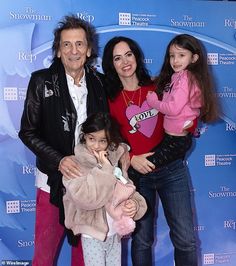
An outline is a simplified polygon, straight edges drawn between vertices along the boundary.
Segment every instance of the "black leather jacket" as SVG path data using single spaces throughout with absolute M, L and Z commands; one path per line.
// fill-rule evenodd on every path
M 60 67 L 53 65 L 50 68 L 37 71 L 32 74 L 28 87 L 27 94 L 22 115 L 19 136 L 22 141 L 36 156 L 36 164 L 39 169 L 46 174 L 58 170 L 59 162 L 64 156 L 73 154 L 74 146 L 74 135 L 77 116 L 73 103 L 70 97 L 66 80 L 64 69 L 61 63 Z M 108 111 L 107 99 L 105 94 L 105 90 L 103 86 L 103 75 L 95 71 L 89 67 L 85 67 L 85 73 L 88 92 L 87 101 L 87 114 L 100 111 Z M 56 113 L 60 111 L 64 118 L 69 119 L 70 128 L 70 132 L 65 132 L 61 120 L 61 116 Z M 52 97 L 49 97 L 51 92 Z

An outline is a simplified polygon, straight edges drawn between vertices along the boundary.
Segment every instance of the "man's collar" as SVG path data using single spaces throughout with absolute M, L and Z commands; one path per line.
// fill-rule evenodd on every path
M 85 80 L 85 69 L 83 72 L 83 75 L 79 81 L 75 81 L 73 77 L 72 77 L 68 74 L 66 73 L 67 80 L 72 84 L 74 84 L 78 86 L 82 86 L 86 83 Z

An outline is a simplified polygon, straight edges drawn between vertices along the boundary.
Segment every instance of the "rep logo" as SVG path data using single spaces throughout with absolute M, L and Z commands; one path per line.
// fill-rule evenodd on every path
M 89 14 L 86 12 L 80 12 L 82 13 L 77 13 L 78 18 L 79 18 L 90 23 L 92 23 L 94 21 L 95 17 L 94 16 Z
M 22 167 L 22 173 L 25 174 L 29 174 L 36 175 L 36 167 L 35 167 L 32 165 L 26 165 Z
M 226 131 L 236 131 L 236 123 L 226 123 Z
M 18 57 L 19 61 L 29 61 L 31 63 L 36 60 L 36 55 L 33 55 L 31 52 L 27 52 L 21 51 L 18 53 Z
M 224 24 L 225 27 L 230 27 L 236 29 L 236 20 L 232 18 L 228 18 L 230 19 L 225 19 Z
M 236 228 L 236 222 L 235 221 L 231 219 L 232 220 L 228 220 L 224 221 L 224 228 L 231 229 L 235 230 Z

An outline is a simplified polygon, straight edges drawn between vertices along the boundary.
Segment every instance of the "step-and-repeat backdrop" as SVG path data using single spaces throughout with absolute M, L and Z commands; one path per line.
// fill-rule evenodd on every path
M 17 135 L 29 78 L 32 71 L 49 66 L 51 61 L 51 48 L 53 36 L 52 32 L 58 21 L 66 14 L 75 13 L 79 17 L 95 25 L 100 37 L 100 56 L 97 61 L 96 67 L 101 71 L 101 56 L 104 45 L 112 36 L 123 35 L 135 39 L 143 49 L 147 66 L 153 76 L 159 73 L 167 43 L 177 34 L 184 33 L 191 34 L 200 39 L 206 47 L 209 65 L 214 75 L 217 96 L 221 104 L 222 109 L 220 121 L 214 125 L 200 124 L 192 150 L 187 159 L 192 180 L 193 201 L 195 218 L 195 230 L 199 240 L 199 247 L 202 265 L 236 266 L 236 99 L 236 2 L 232 1 L 148 0 L 144 1 L 138 0 L 115 1 L 97 0 L 43 0 L 39 1 L 31 0 L 1 0 L 0 19 L 0 265 L 31 265 L 34 243 L 35 195 L 34 179 L 35 175 L 35 159 L 33 154 L 22 144 Z M 155 248 L 155 265 L 170 266 L 174 265 L 173 258 L 173 249 L 169 239 L 168 230 L 160 202 L 156 230 L 157 240 Z M 70 248 L 65 240 L 58 262 L 58 266 L 65 266 L 70 265 Z M 130 258 L 130 239 L 126 238 L 124 242 L 124 250 L 123 257 L 124 265 L 131 265 Z

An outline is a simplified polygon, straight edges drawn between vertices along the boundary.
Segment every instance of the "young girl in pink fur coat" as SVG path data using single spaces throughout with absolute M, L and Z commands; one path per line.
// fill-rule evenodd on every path
M 121 244 L 120 240 L 121 236 L 131 233 L 135 229 L 135 224 L 134 220 L 138 220 L 145 214 L 147 206 L 145 200 L 139 193 L 135 191 L 135 187 L 128 178 L 127 173 L 124 168 L 120 169 L 118 165 L 121 158 L 125 153 L 127 148 L 126 144 L 122 144 L 122 142 L 117 125 L 107 113 L 98 113 L 88 117 L 82 126 L 81 130 L 80 143 L 75 148 L 75 155 L 81 170 L 81 176 L 74 178 L 68 176 L 63 178 L 63 182 L 66 191 L 63 198 L 65 213 L 65 226 L 73 231 L 74 235 L 81 234 L 85 265 L 108 265 L 121 266 Z M 109 252 L 107 252 L 107 245 L 109 245 Z

